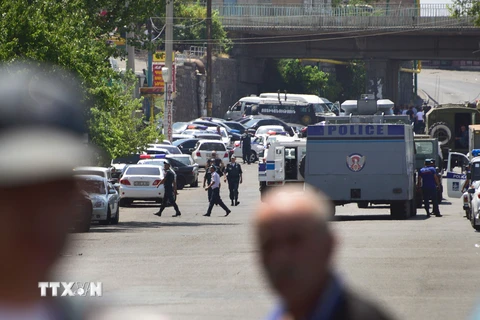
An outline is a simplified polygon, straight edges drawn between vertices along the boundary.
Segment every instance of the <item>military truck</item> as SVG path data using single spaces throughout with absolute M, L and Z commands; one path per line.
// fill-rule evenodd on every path
M 391 215 L 394 219 L 405 219 L 416 215 L 415 184 L 415 162 L 413 128 L 406 116 L 375 115 L 378 111 L 375 104 L 359 100 L 355 116 L 335 117 L 327 117 L 325 123 L 308 127 L 306 164 L 305 169 L 305 182 L 309 185 L 322 191 L 337 205 L 356 203 L 361 208 L 366 208 L 370 204 L 389 204 Z
M 462 139 L 462 127 L 464 127 L 468 135 L 468 125 L 480 124 L 480 119 L 479 112 L 475 105 L 476 104 L 445 104 L 443 105 L 438 105 L 427 112 L 426 117 L 426 131 L 432 138 L 437 138 L 441 146 L 444 162 L 446 162 L 450 151 L 466 154 L 469 150 L 468 139 Z M 444 167 L 446 167 L 446 163 L 444 163 Z
M 415 169 L 417 173 L 424 165 L 426 159 L 434 159 L 436 164 L 438 176 L 441 182 L 442 178 L 444 168 L 443 163 L 444 162 L 440 144 L 436 138 L 433 138 L 428 135 L 414 135 L 415 149 Z M 417 208 L 422 208 L 423 199 L 421 190 L 417 190 L 416 194 L 416 198 Z M 440 187 L 438 190 L 437 199 L 441 202 L 443 198 L 443 186 L 440 182 Z

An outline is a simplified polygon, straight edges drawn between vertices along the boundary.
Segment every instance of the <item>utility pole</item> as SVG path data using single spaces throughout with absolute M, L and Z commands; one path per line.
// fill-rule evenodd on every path
M 133 45 L 129 44 L 129 40 L 133 38 L 134 37 L 134 33 L 130 31 L 129 30 L 126 34 L 126 38 L 127 56 L 127 70 L 131 70 L 134 74 L 135 72 L 135 48 Z
M 212 38 L 211 34 L 212 28 L 212 0 L 207 0 L 207 18 L 206 22 L 207 44 L 207 75 L 206 92 L 207 116 L 212 118 L 212 94 L 213 88 L 212 65 Z
M 148 87 L 153 87 L 153 61 L 152 42 L 152 22 L 150 17 L 147 21 L 147 25 L 149 41 L 150 46 L 149 47 L 148 51 L 147 72 L 147 79 Z
M 172 94 L 173 88 L 172 84 L 174 75 L 173 72 L 173 20 L 174 3 L 173 0 L 167 0 L 166 5 L 166 18 L 165 41 L 165 67 L 167 68 L 168 76 L 166 77 L 168 81 L 165 81 L 165 97 L 164 118 L 166 125 L 164 128 L 164 133 L 168 141 L 172 140 L 173 107 Z

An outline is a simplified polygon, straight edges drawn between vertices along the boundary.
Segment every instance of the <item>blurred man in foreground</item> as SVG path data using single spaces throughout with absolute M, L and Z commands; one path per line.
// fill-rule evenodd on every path
M 112 315 L 105 308 L 96 311 L 76 306 L 82 299 L 74 296 L 68 300 L 59 296 L 63 293 L 62 286 L 58 291 L 58 297 L 53 297 L 49 289 L 46 297 L 42 297 L 38 282 L 53 281 L 66 281 L 66 279 L 52 279 L 51 270 L 65 246 L 67 235 L 73 224 L 78 209 L 78 194 L 72 170 L 75 166 L 87 164 L 91 153 L 83 141 L 86 131 L 82 92 L 71 75 L 61 72 L 52 72 L 53 68 L 46 67 L 42 70 L 25 65 L 0 68 L 0 257 L 0 319 L 112 319 L 122 319 Z
M 267 195 L 264 202 L 260 204 L 254 222 L 260 254 L 261 262 L 270 283 L 280 298 L 280 303 L 269 319 L 273 320 L 290 319 L 298 320 L 335 319 L 390 319 L 385 314 L 370 303 L 365 301 L 349 291 L 332 269 L 332 260 L 336 247 L 335 236 L 329 226 L 327 220 L 332 216 L 333 206 L 323 195 L 293 187 L 276 189 Z

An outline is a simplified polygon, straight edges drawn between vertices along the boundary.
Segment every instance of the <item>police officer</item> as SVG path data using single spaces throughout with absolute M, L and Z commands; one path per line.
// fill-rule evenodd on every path
M 213 150 L 212 155 L 212 160 L 211 158 L 212 165 L 214 165 L 218 171 L 216 172 L 221 172 L 221 175 L 223 175 L 224 169 L 224 165 L 222 159 L 219 158 L 215 150 L 214 152 Z
M 161 206 L 159 212 L 155 213 L 155 215 L 160 216 L 164 210 L 167 205 L 167 200 L 175 208 L 176 213 L 173 217 L 181 216 L 181 214 L 175 200 L 175 195 L 177 195 L 177 188 L 176 184 L 175 175 L 171 169 L 170 171 L 170 163 L 166 161 L 164 164 L 165 174 L 164 179 L 161 180 L 157 186 L 158 187 L 163 184 L 165 189 L 163 198 Z
M 242 136 L 241 140 L 242 152 L 243 160 L 243 164 L 247 163 L 250 164 L 251 144 L 251 137 L 248 131 L 248 129 Z
M 210 159 L 208 159 L 206 164 L 206 168 L 203 183 L 203 187 L 205 190 L 206 186 L 206 185 L 210 185 L 211 181 L 211 174 L 210 169 L 209 169 L 212 164 L 212 160 Z M 212 191 L 210 187 L 207 191 L 208 191 L 208 202 L 212 201 L 211 200 Z
M 229 195 L 231 202 L 231 206 L 236 206 L 240 203 L 238 199 L 239 192 L 238 191 L 239 186 L 242 182 L 242 170 L 240 164 L 236 163 L 236 156 L 232 155 L 230 163 L 226 165 L 224 183 L 228 178 L 229 191 Z
M 207 212 L 204 216 L 210 216 L 214 204 L 217 204 L 221 206 L 226 212 L 226 216 L 230 215 L 231 209 L 230 211 L 223 202 L 220 196 L 220 177 L 216 171 L 216 170 L 215 166 L 211 166 L 209 169 L 211 174 L 211 181 L 210 183 L 205 190 L 212 189 L 212 195 Z
M 439 210 L 437 194 L 437 190 L 440 186 L 440 182 L 435 168 L 434 167 L 434 161 L 431 159 L 425 159 L 425 167 L 420 169 L 418 178 L 417 187 L 422 189 L 424 204 L 427 216 L 430 216 L 429 207 L 430 209 L 430 200 L 432 201 L 433 209 L 433 213 L 438 217 L 442 216 Z

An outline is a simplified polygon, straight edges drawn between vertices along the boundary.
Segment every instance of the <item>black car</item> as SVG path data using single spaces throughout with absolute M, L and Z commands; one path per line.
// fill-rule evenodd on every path
M 185 185 L 189 185 L 192 187 L 198 187 L 198 166 L 191 165 L 187 165 L 175 159 L 167 158 L 169 163 L 170 163 L 171 167 L 175 172 L 177 176 L 176 180 L 177 182 L 177 189 L 179 190 L 183 189 Z
M 237 141 L 241 139 L 241 134 L 236 132 L 232 132 L 232 128 L 225 124 L 220 122 L 214 122 L 203 120 L 196 120 L 190 123 L 192 124 L 196 124 L 205 126 L 210 127 L 217 127 L 219 126 L 225 128 L 228 134 L 232 141 Z
M 196 143 L 201 139 L 195 138 L 191 138 L 193 139 L 180 139 L 173 142 L 172 145 L 173 145 L 179 148 L 183 154 L 190 154 L 191 156 L 192 152 L 190 150 L 190 149 L 195 147 Z
M 236 121 L 225 121 L 224 123 L 229 127 L 240 132 L 240 134 L 243 134 L 245 132 L 246 128 L 240 123 Z
M 292 128 L 287 124 L 281 120 L 273 117 L 271 118 L 254 118 L 244 123 L 244 126 L 248 128 L 250 131 L 250 129 L 257 130 L 259 127 L 269 125 L 277 125 L 282 126 L 287 133 L 289 133 L 290 136 L 294 136 L 294 132 Z

